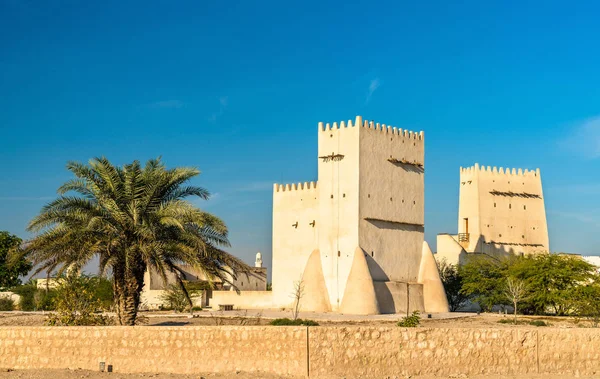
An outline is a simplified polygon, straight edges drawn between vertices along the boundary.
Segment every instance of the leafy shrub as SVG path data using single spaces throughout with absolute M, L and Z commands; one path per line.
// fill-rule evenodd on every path
M 46 321 L 47 325 L 56 326 L 106 325 L 113 324 L 113 318 L 96 313 L 104 311 L 103 305 L 101 300 L 97 298 L 95 291 L 95 284 L 93 279 L 85 276 L 68 276 L 62 279 L 58 287 L 55 302 L 56 313 L 49 315 Z
M 31 281 L 24 285 L 18 286 L 13 288 L 12 291 L 20 296 L 19 306 L 18 306 L 21 311 L 35 311 L 36 309 L 35 299 L 35 295 L 37 288 L 35 281 Z
M 34 293 L 34 301 L 35 309 L 37 310 L 50 311 L 55 309 L 55 300 L 57 292 L 56 290 L 52 289 L 47 290 L 43 289 L 37 289 Z
M 397 324 L 397 326 L 402 327 L 416 327 L 420 325 L 420 315 L 419 311 L 415 311 L 409 316 L 407 316 L 401 319 Z
M 529 325 L 536 326 L 536 327 L 549 326 L 549 324 L 542 320 L 533 320 L 529 322 Z
M 515 321 L 512 319 L 505 318 L 505 319 L 498 320 L 497 322 L 503 324 L 515 324 Z
M 193 306 L 192 309 L 194 311 L 201 311 L 203 308 L 200 306 Z
M 103 309 L 112 309 L 114 304 L 114 296 L 113 285 L 112 281 L 100 276 L 96 276 L 94 277 L 90 277 L 90 284 L 95 298 L 99 300 L 101 304 Z
M 519 325 L 526 324 L 538 327 L 545 326 L 550 326 L 550 324 L 542 320 L 521 321 L 516 321 L 513 319 L 506 318 L 496 321 L 501 324 L 506 324 Z
M 15 308 L 15 304 L 14 300 L 7 296 L 0 296 L 0 311 L 13 311 Z
M 189 309 L 190 305 L 188 300 L 184 292 L 181 287 L 177 284 L 170 284 L 161 296 L 161 300 L 164 302 L 162 309 L 166 310 L 171 309 L 177 312 L 183 312 Z M 186 289 L 190 298 L 198 297 L 202 290 L 197 290 L 193 286 L 186 284 Z
M 297 319 L 293 320 L 288 318 L 278 318 L 278 319 L 271 320 L 270 325 L 279 326 L 317 326 L 319 325 L 316 321 L 307 319 Z

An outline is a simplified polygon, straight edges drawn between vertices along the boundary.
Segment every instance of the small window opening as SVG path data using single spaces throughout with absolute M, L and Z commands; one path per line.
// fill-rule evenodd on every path
M 496 207 L 496 203 L 494 203 L 494 207 Z
M 510 205 L 509 203 L 509 209 L 513 208 L 512 207 L 511 203 Z
M 373 257 L 374 257 L 374 253 L 372 250 L 371 255 Z
M 345 199 L 346 196 L 344 192 L 343 196 Z
M 525 206 L 524 204 L 523 209 L 526 210 L 526 205 Z
M 332 193 L 331 195 L 331 199 L 335 198 L 334 197 Z
M 391 202 L 393 200 L 391 196 L 390 199 Z

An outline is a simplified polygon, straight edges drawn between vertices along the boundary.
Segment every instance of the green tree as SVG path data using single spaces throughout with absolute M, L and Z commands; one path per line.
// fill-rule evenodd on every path
M 451 312 L 455 312 L 465 305 L 466 305 L 469 300 L 469 296 L 462 291 L 463 279 L 459 269 L 454 265 L 450 264 L 445 260 L 443 260 L 437 264 L 440 273 L 440 277 L 444 286 Z
M 507 258 L 497 259 L 484 254 L 471 256 L 466 263 L 458 269 L 462 277 L 463 283 L 461 293 L 471 297 L 473 301 L 477 302 L 483 311 L 490 311 L 494 305 L 506 305 L 509 303 L 504 293 L 509 268 L 512 264 L 513 259 Z
M 585 285 L 580 286 L 573 292 L 574 304 L 574 308 L 573 310 L 576 315 L 587 318 L 591 323 L 593 327 L 598 327 L 600 324 L 600 281 L 597 280 Z
M 184 274 L 177 264 L 186 263 L 211 278 L 218 278 L 225 282 L 230 282 L 228 274 L 248 271 L 248 266 L 221 248 L 229 245 L 226 226 L 220 219 L 199 209 L 185 199 L 191 196 L 208 199 L 209 193 L 203 188 L 185 184 L 200 173 L 197 169 L 184 167 L 169 169 L 158 159 L 149 160 L 143 167 L 138 161 L 122 166 L 115 166 L 105 158 L 94 158 L 87 165 L 71 161 L 66 167 L 76 176 L 58 189 L 59 197 L 44 207 L 29 225 L 29 230 L 38 233 L 26 246 L 24 254 L 38 266 L 38 271 L 57 271 L 60 275 L 69 268 L 78 270 L 95 256 L 99 259 L 101 276 L 109 270 L 112 274 L 115 305 L 118 324 L 134 326 L 140 302 L 140 293 L 144 285 L 144 272 L 151 267 L 166 281 L 168 272 L 180 273 L 179 278 Z M 182 281 L 178 279 L 179 286 L 185 291 Z
M 558 315 L 567 315 L 574 306 L 574 293 L 577 288 L 590 282 L 596 276 L 596 267 L 576 256 L 556 254 L 540 254 L 513 260 L 509 271 L 510 275 L 524 281 L 528 290 L 521 307 L 525 313 L 542 314 L 550 311 Z
M 21 284 L 20 276 L 27 275 L 32 266 L 30 262 L 21 255 L 17 254 L 13 255 L 8 253 L 17 249 L 18 249 L 22 242 L 20 238 L 5 231 L 0 231 L 0 291 L 5 291 L 10 288 Z

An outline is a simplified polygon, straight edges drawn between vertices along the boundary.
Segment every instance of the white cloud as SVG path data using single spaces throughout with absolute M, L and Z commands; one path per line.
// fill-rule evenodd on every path
M 367 95 L 365 103 L 369 103 L 374 92 L 380 87 L 381 83 L 379 79 L 380 78 L 376 78 L 372 80 L 371 79 L 369 86 Z
M 218 118 L 224 114 L 227 108 L 228 104 L 228 96 L 223 96 L 219 97 L 219 111 L 214 113 L 207 119 L 211 122 L 216 122 Z
M 600 158 L 600 115 L 583 121 L 575 125 L 572 136 L 562 143 L 563 146 L 575 153 L 589 159 L 595 159 Z

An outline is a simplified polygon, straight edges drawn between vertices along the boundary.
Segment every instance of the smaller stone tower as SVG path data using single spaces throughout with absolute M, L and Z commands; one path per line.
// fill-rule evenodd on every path
M 549 251 L 549 242 L 540 170 L 506 169 L 475 164 L 474 166 L 460 169 L 460 188 L 458 226 L 458 235 L 438 234 L 438 260 L 444 258 L 450 263 L 457 264 L 463 262 L 467 253 L 478 253 L 496 256 L 511 254 L 535 254 Z
M 262 256 L 260 252 L 257 252 L 255 260 L 255 267 L 258 268 L 262 268 L 263 266 Z

